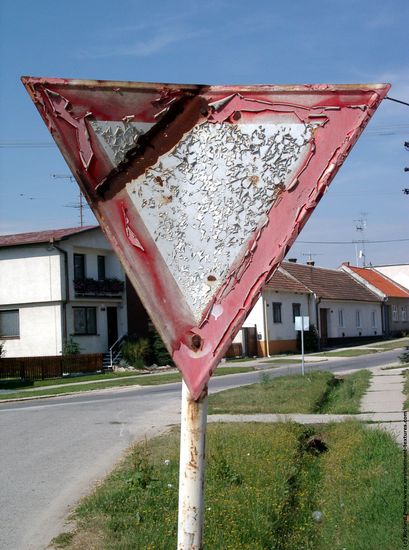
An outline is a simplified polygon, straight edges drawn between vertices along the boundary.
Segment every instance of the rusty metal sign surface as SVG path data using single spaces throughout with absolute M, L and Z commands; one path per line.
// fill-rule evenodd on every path
M 207 86 L 51 79 L 24 77 L 23 82 L 57 143 L 88 201 L 163 339 L 195 399 L 199 397 L 210 377 L 261 291 L 265 282 L 284 257 L 358 137 L 390 87 L 386 84 L 333 86 L 327 85 L 281 86 Z

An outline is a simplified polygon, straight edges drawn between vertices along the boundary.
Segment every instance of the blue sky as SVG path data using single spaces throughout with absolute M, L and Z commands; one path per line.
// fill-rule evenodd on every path
M 66 3 L 44 0 L 37 2 L 4 0 L 0 8 L 0 234 L 12 233 L 78 225 L 78 209 L 66 207 L 77 202 L 77 187 L 67 179 L 52 179 L 51 174 L 70 175 L 67 167 L 20 81 L 21 75 L 169 82 L 222 84 L 259 83 L 279 84 L 294 83 L 346 83 L 389 82 L 393 85 L 389 95 L 409 102 L 408 1 L 300 1 L 285 2 L 259 1 L 134 1 L 108 2 L 104 0 Z M 409 163 L 409 155 L 402 143 L 409 138 L 409 108 L 385 100 L 363 134 L 289 254 L 304 262 L 310 252 L 318 265 L 334 267 L 347 260 L 355 262 L 355 245 L 308 244 L 300 241 L 352 241 L 360 238 L 354 221 L 367 212 L 365 236 L 368 240 L 409 239 L 409 196 L 403 195 L 402 188 L 409 187 L 409 174 L 402 171 Z M 375 264 L 409 262 L 409 241 L 366 244 L 367 260 Z M 88 210 L 85 222 L 95 223 Z

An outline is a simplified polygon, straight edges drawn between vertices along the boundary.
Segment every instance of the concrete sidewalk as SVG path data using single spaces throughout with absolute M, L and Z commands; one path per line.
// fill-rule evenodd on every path
M 382 370 L 382 368 L 377 367 L 372 370 L 372 376 L 370 388 L 362 400 L 360 408 L 363 413 L 374 413 L 382 420 L 373 427 L 380 427 L 390 432 L 399 444 L 403 446 L 403 433 L 404 429 L 403 418 L 403 413 L 405 398 L 403 391 L 404 383 L 405 379 L 403 375 L 407 369 L 405 368 Z M 390 417 L 396 414 L 401 417 L 393 422 Z

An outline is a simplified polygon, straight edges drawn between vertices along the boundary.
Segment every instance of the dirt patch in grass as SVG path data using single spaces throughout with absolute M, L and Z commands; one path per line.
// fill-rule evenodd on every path
M 403 496 L 401 474 L 401 451 L 387 433 L 367 429 L 356 423 L 350 422 L 329 426 L 320 426 L 319 431 L 291 423 L 274 424 L 211 424 L 208 431 L 204 545 L 207 550 L 262 550 L 275 548 L 279 550 L 345 548 L 356 550 L 369 548 L 389 550 L 401 547 L 401 504 Z M 125 460 L 90 496 L 83 500 L 76 512 L 78 528 L 68 546 L 69 550 L 89 549 L 108 550 L 139 549 L 166 550 L 176 547 L 178 456 L 178 432 L 174 432 L 134 447 Z

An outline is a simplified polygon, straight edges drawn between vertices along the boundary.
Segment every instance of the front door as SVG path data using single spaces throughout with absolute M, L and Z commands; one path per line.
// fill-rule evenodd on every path
M 323 308 L 321 309 L 320 310 L 320 338 L 321 346 L 325 347 L 328 343 L 328 309 Z
M 108 349 L 115 343 L 118 338 L 118 330 L 117 311 L 117 307 L 107 307 L 107 323 L 108 345 Z

